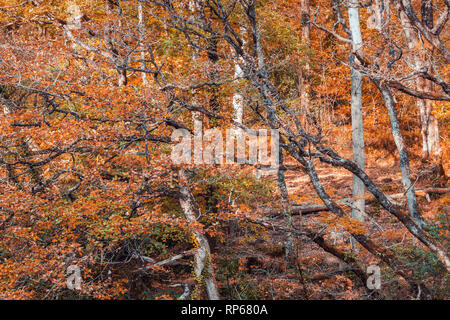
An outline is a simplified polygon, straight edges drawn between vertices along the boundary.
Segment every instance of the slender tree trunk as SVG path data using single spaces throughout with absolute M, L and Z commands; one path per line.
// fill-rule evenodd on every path
M 113 32 L 113 27 L 114 27 L 112 22 L 108 22 L 107 25 L 105 37 L 106 42 L 106 46 L 112 54 L 112 59 L 116 67 L 116 70 L 118 74 L 118 87 L 126 86 L 128 82 L 127 73 L 126 69 L 120 66 L 124 64 L 125 61 L 121 61 L 121 58 L 119 52 L 114 44 L 112 36 Z M 106 10 L 108 14 L 113 14 L 114 5 L 109 1 L 106 6 Z
M 292 208 L 289 199 L 288 189 L 287 188 L 285 178 L 285 171 L 280 168 L 277 172 L 277 182 L 281 197 L 282 201 L 283 214 L 285 221 L 285 223 L 288 228 L 292 228 L 293 223 L 292 216 Z M 286 235 L 287 239 L 285 245 L 285 260 L 287 266 L 291 265 L 293 260 L 294 244 L 294 238 L 292 232 L 287 232 Z M 280 167 L 283 163 L 283 153 L 281 148 L 280 151 Z
M 208 75 L 208 77 L 212 82 L 218 74 L 217 67 L 216 65 L 219 59 L 218 52 L 217 54 L 218 47 L 218 43 L 217 39 L 208 40 L 208 58 L 212 65 L 212 71 Z M 220 108 L 218 97 L 218 88 L 215 86 L 211 86 L 210 90 L 211 96 L 209 100 L 210 108 L 213 112 L 218 112 Z
M 426 161 L 434 159 L 440 162 L 442 152 L 440 144 L 439 127 L 437 118 L 433 115 L 432 111 L 433 107 L 432 105 L 432 101 L 424 99 L 417 99 L 417 106 L 419 111 L 421 127 L 422 143 L 422 159 Z M 418 82 L 417 89 L 421 91 L 430 92 L 432 84 L 428 81 L 424 79 L 418 79 L 417 82 Z
M 193 231 L 193 235 L 197 243 L 198 247 L 197 251 L 194 256 L 194 273 L 198 280 L 204 280 L 208 298 L 211 300 L 219 300 L 220 298 L 214 279 L 214 271 L 212 265 L 210 249 L 209 243 L 204 235 L 197 231 Z M 194 203 L 190 188 L 188 184 L 188 180 L 184 169 L 179 169 L 180 188 L 181 197 L 179 201 L 185 217 L 188 222 L 193 222 L 197 221 Z
M 402 209 L 393 204 L 381 190 L 376 186 L 368 175 L 357 166 L 354 162 L 341 157 L 330 149 L 319 147 L 319 150 L 330 157 L 320 157 L 320 160 L 331 165 L 342 167 L 348 170 L 359 177 L 364 183 L 367 189 L 378 201 L 384 209 L 396 217 L 410 232 L 413 235 L 438 256 L 439 259 L 446 268 L 449 273 L 450 271 L 450 260 L 446 251 L 442 246 L 427 234 L 425 232 L 421 227 L 419 227 L 409 215 L 404 213 Z M 302 164 L 306 161 L 297 155 L 290 153 Z
M 194 256 L 194 272 L 198 280 L 204 280 L 209 300 L 219 300 L 219 294 L 215 283 L 210 251 L 210 247 L 207 238 L 201 233 L 197 231 L 193 231 L 193 234 L 198 246 L 198 250 Z M 191 192 L 185 170 L 183 169 L 179 169 L 180 191 L 181 195 L 180 200 L 180 204 L 187 221 L 192 222 L 197 220 L 194 207 L 193 196 Z M 192 112 L 194 128 L 194 164 L 201 164 L 203 157 L 202 137 L 203 135 L 203 115 L 199 112 Z M 189 1 L 188 6 L 194 16 L 195 15 L 196 5 L 194 1 Z M 194 47 L 192 56 L 195 61 L 198 57 L 198 52 Z
M 383 85 L 376 81 L 375 83 L 379 88 L 383 96 L 390 121 L 393 138 L 399 153 L 400 161 L 400 167 L 402 179 L 402 182 L 407 200 L 408 208 L 412 218 L 418 226 L 423 227 L 425 223 L 419 208 L 414 185 L 411 180 L 410 175 L 410 168 L 408 152 L 405 146 L 399 123 L 393 97 L 389 87 Z
M 376 0 L 374 1 L 373 1 L 371 6 L 368 7 L 372 14 L 367 21 L 367 27 L 371 29 L 377 29 L 378 31 L 382 31 L 385 26 L 385 23 L 390 19 L 389 14 L 390 16 L 389 0 L 385 1 L 386 0 Z
M 417 99 L 416 104 L 419 112 L 422 138 L 422 156 L 423 160 L 437 159 L 440 162 L 442 154 L 442 150 L 440 144 L 439 128 L 437 119 L 432 113 L 432 101 L 424 99 Z M 400 12 L 400 18 L 405 36 L 407 40 L 409 50 L 411 51 L 411 63 L 417 71 L 426 66 L 423 56 L 424 54 L 424 49 L 415 31 L 408 18 L 404 12 Z M 422 18 L 425 24 L 432 29 L 433 26 L 433 8 L 430 1 L 422 1 Z M 433 88 L 433 84 L 428 80 L 419 77 L 416 81 L 416 87 L 418 91 L 428 92 L 432 92 Z
M 244 97 L 237 87 L 233 94 L 232 101 L 233 115 L 233 119 L 236 123 L 243 124 L 244 104 Z M 241 78 L 244 74 L 240 64 L 242 61 L 242 57 L 236 57 L 236 61 L 234 63 L 234 74 L 235 78 Z M 231 131 L 234 137 L 241 137 L 244 133 L 242 128 L 237 126 L 233 126 Z M 244 154 L 240 154 L 238 150 L 237 151 L 233 158 L 239 163 L 246 163 L 245 151 Z M 245 35 L 247 31 L 245 27 L 241 27 L 241 36 L 243 43 L 243 47 L 246 46 Z M 237 227 L 237 222 L 236 220 L 235 231 Z M 240 80 L 237 81 L 240 83 Z
M 310 13 L 309 0 L 300 0 L 301 10 L 302 32 L 301 44 L 302 48 L 307 54 L 304 54 L 304 65 L 299 68 L 299 86 L 300 104 L 302 112 L 307 113 L 310 107 L 309 90 L 310 92 L 310 83 L 309 79 L 310 75 L 310 70 L 309 53 L 308 55 L 310 44 Z
M 441 155 L 441 150 L 439 138 L 439 130 L 437 118 L 432 113 L 432 101 L 419 99 L 417 103 L 420 115 L 421 125 L 422 141 L 423 145 L 422 150 L 422 156 L 425 161 L 433 158 L 440 161 Z M 432 29 L 434 24 L 433 19 L 433 3 L 429 0 L 423 0 L 421 10 L 422 16 L 422 20 L 428 28 Z M 428 80 L 419 78 L 417 81 L 417 89 L 426 92 L 432 92 L 433 88 L 433 84 Z
M 141 65 L 142 69 L 146 69 L 145 58 L 145 54 L 144 50 L 145 50 L 143 43 L 143 34 L 144 36 L 143 27 L 143 12 L 142 3 L 139 2 L 138 7 L 138 15 L 139 23 L 138 21 L 139 32 L 139 36 L 141 55 L 141 61 L 142 59 Z M 142 72 L 142 79 L 145 87 L 148 83 L 145 72 Z
M 279 147 L 279 161 L 277 171 L 277 182 L 282 201 L 283 215 L 285 219 L 285 222 L 288 228 L 292 228 L 292 208 L 290 204 L 285 178 L 285 171 L 280 168 L 283 166 L 284 159 L 282 149 Z M 251 5 L 249 8 L 251 28 L 257 59 L 259 71 L 263 74 L 263 78 L 267 76 L 264 56 L 260 36 L 260 31 L 257 24 L 255 6 Z M 290 265 L 293 259 L 294 245 L 294 235 L 290 232 L 286 233 L 287 238 L 285 246 L 285 257 L 286 265 Z M 263 84 L 263 95 L 266 96 L 269 94 L 265 84 Z M 269 115 L 271 124 L 272 124 L 274 119 Z M 275 128 L 271 125 L 271 129 L 275 129 Z M 280 136 L 278 141 L 282 141 Z
M 353 161 L 364 171 L 365 162 L 364 155 L 364 133 L 362 111 L 362 77 L 361 73 L 353 68 L 351 68 L 351 105 L 352 127 Z M 362 44 L 362 39 L 360 27 L 358 1 L 351 0 L 349 4 L 348 13 L 350 30 L 352 37 L 352 46 L 354 51 L 360 51 Z M 365 202 L 364 195 L 365 189 L 364 184 L 355 174 L 353 177 L 353 191 L 354 203 L 352 207 L 352 217 L 364 222 Z M 354 241 L 352 239 L 352 246 L 355 250 L 356 248 Z M 353 55 L 350 59 L 354 59 Z
M 194 110 L 192 113 L 194 132 L 194 145 L 193 164 L 203 164 L 203 114 Z M 196 12 L 198 8 L 195 1 L 188 1 L 188 8 L 191 12 L 191 17 L 195 22 L 197 19 Z M 192 59 L 195 61 L 199 58 L 199 53 L 196 47 L 192 47 Z M 197 102 L 194 96 L 192 101 L 193 105 L 197 105 Z M 196 36 L 194 41 L 198 40 Z
M 242 94 L 236 90 L 233 94 L 232 103 L 233 108 L 234 112 L 233 120 L 241 125 L 243 121 L 244 103 L 244 98 Z M 239 78 L 243 76 L 243 71 L 240 66 L 238 61 L 236 61 L 234 67 L 235 69 L 234 74 L 235 78 Z M 242 27 L 241 29 L 242 39 L 244 39 L 246 31 L 246 29 Z M 236 128 L 235 131 L 236 129 L 239 133 L 240 128 Z M 245 46 L 245 39 L 244 42 L 243 46 Z M 236 59 L 240 59 L 239 57 Z

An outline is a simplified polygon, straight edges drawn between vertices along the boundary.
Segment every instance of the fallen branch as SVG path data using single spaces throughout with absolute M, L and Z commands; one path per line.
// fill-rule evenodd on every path
M 164 260 L 158 262 L 152 258 L 144 256 L 140 256 L 144 261 L 149 262 L 152 264 L 147 266 L 143 269 L 146 271 L 150 269 L 154 266 L 166 266 L 171 265 L 178 264 L 178 260 L 179 260 L 188 256 L 191 256 L 195 254 L 197 250 L 196 249 L 192 249 Z
M 185 283 L 181 283 L 183 284 L 179 284 L 169 285 L 169 287 L 183 287 L 184 291 L 182 295 L 177 299 L 181 300 L 187 300 L 188 296 L 189 298 L 190 292 L 189 285 Z

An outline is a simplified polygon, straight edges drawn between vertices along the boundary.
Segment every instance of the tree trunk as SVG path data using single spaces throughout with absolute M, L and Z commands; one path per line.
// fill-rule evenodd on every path
M 143 27 L 143 14 L 142 3 L 139 2 L 138 7 L 138 13 L 139 25 L 138 23 L 139 29 L 139 36 L 141 55 L 141 61 L 142 59 L 141 65 L 142 69 L 146 69 L 145 58 L 145 51 L 144 53 L 145 48 L 143 44 L 143 34 L 144 36 Z M 148 83 L 145 72 L 142 72 L 142 79 L 145 87 Z
M 372 4 L 368 8 L 372 13 L 371 17 L 367 20 L 367 27 L 371 29 L 377 29 L 378 31 L 382 31 L 385 26 L 386 20 L 390 19 L 389 15 L 390 15 L 389 1 L 381 0 L 376 0 L 372 2 Z
M 309 95 L 310 87 L 309 77 L 310 67 L 308 50 L 310 46 L 310 13 L 309 0 L 301 0 L 301 10 L 302 32 L 301 45 L 304 50 L 304 54 L 303 57 L 304 61 L 304 65 L 299 68 L 299 88 L 300 104 L 302 112 L 307 113 L 309 109 L 310 105 Z
M 194 273 L 198 280 L 204 280 L 208 298 L 211 300 L 219 300 L 220 297 L 215 283 L 209 244 L 205 236 L 201 233 L 197 231 L 193 231 L 193 235 L 197 243 L 198 248 L 194 256 Z M 179 201 L 185 217 L 188 222 L 194 222 L 197 220 L 195 212 L 195 209 L 190 188 L 188 184 L 188 180 L 184 169 L 179 169 L 180 188 L 181 197 Z
M 352 135 L 353 159 L 360 169 L 364 170 L 365 161 L 364 156 L 364 133 L 362 111 L 362 77 L 361 73 L 353 68 L 351 68 L 351 104 L 352 126 Z M 350 29 L 352 38 L 352 47 L 354 51 L 360 51 L 362 44 L 362 39 L 359 20 L 359 13 L 358 2 L 352 0 L 349 5 L 348 12 Z M 353 177 L 353 190 L 354 204 L 352 207 L 352 217 L 364 222 L 365 203 L 364 196 L 365 189 L 364 184 L 355 174 Z M 352 247 L 356 250 L 356 244 L 352 239 Z M 354 59 L 353 55 L 350 59 Z
M 113 27 L 114 27 L 112 22 L 108 22 L 106 29 L 105 38 L 106 46 L 112 54 L 112 59 L 117 71 L 118 75 L 118 87 L 126 86 L 128 82 L 127 73 L 126 69 L 120 66 L 124 64 L 120 56 L 120 54 L 115 45 L 112 38 L 113 32 Z M 106 10 L 108 14 L 113 14 L 113 4 L 109 1 L 106 6 Z
M 290 204 L 288 192 L 285 179 L 285 171 L 279 169 L 283 164 L 284 159 L 282 149 L 279 149 L 279 159 L 277 171 L 277 183 L 282 201 L 283 213 L 287 227 L 292 229 L 292 208 Z M 249 8 L 251 20 L 252 31 L 254 44 L 257 57 L 259 71 L 265 76 L 267 76 L 264 55 L 262 48 L 259 29 L 256 20 L 255 7 L 253 3 Z M 290 231 L 285 234 L 287 238 L 285 246 L 285 257 L 286 265 L 289 266 L 293 260 L 294 244 L 294 236 Z M 265 84 L 263 84 L 263 95 L 267 96 L 268 93 Z M 273 118 L 271 118 L 271 129 L 275 129 L 273 126 Z M 280 136 L 278 141 L 282 141 Z
M 292 228 L 293 224 L 292 215 L 292 207 L 290 203 L 289 198 L 288 190 L 286 185 L 285 176 L 285 170 L 277 170 L 277 182 L 281 197 L 282 201 L 283 214 L 285 221 L 285 223 L 288 228 Z M 293 260 L 294 244 L 294 238 L 292 232 L 287 232 L 286 235 L 287 238 L 285 246 L 285 257 L 286 265 L 289 266 Z M 280 165 L 284 164 L 283 163 L 283 154 L 281 149 L 280 152 Z
M 414 185 L 411 180 L 410 175 L 410 168 L 408 152 L 405 146 L 399 123 L 393 97 L 389 88 L 376 82 L 377 85 L 380 89 L 383 96 L 388 113 L 394 140 L 399 153 L 400 161 L 400 169 L 402 178 L 402 182 L 405 192 L 407 200 L 409 211 L 413 220 L 418 226 L 423 227 L 425 223 L 419 208 Z
M 377 292 L 367 288 L 367 282 L 368 278 L 367 274 L 358 261 L 354 258 L 352 254 L 348 254 L 345 252 L 333 246 L 327 242 L 325 240 L 321 235 L 315 232 L 310 229 L 304 228 L 303 232 L 314 242 L 318 245 L 325 251 L 331 254 L 344 262 L 349 265 L 351 271 L 358 277 L 369 294 L 379 297 L 381 295 Z
M 425 161 L 432 160 L 436 160 L 440 163 L 442 152 L 440 144 L 439 128 L 437 119 L 432 113 L 433 106 L 432 105 L 432 101 L 423 99 L 417 99 L 417 106 L 419 111 L 421 127 L 422 143 L 422 159 Z M 432 91 L 426 87 L 431 87 L 432 85 L 429 80 L 422 79 L 418 79 L 417 82 L 418 82 L 417 89 L 426 92 Z
M 421 123 L 422 143 L 422 157 L 424 160 L 437 159 L 440 161 L 441 155 L 441 150 L 439 138 L 439 132 L 438 121 L 432 113 L 432 101 L 428 100 L 418 99 L 417 104 L 419 111 Z M 422 16 L 422 20 L 427 27 L 431 29 L 433 28 L 433 3 L 429 0 L 423 0 L 421 10 Z M 419 78 L 417 81 L 417 89 L 426 92 L 432 92 L 433 88 L 433 84 L 428 80 Z M 421 64 L 420 68 L 423 67 Z
M 422 156 L 423 160 L 438 159 L 440 163 L 442 153 L 440 141 L 438 122 L 434 115 L 432 113 L 432 101 L 424 99 L 417 99 L 417 107 L 419 112 L 420 118 L 422 141 Z M 416 70 L 420 70 L 426 66 L 423 59 L 424 49 L 415 31 L 408 18 L 404 12 L 400 12 L 400 18 L 405 36 L 408 42 L 408 47 L 412 54 L 411 63 L 415 68 Z M 422 10 L 422 17 L 425 24 L 432 28 L 433 24 L 433 11 L 432 4 L 430 7 L 430 1 L 423 1 Z M 422 78 L 418 78 L 416 81 L 416 90 L 424 92 L 432 92 L 433 88 L 432 82 Z
M 197 231 L 193 231 L 193 235 L 197 243 L 198 247 L 197 251 L 194 256 L 194 272 L 198 281 L 204 280 L 208 298 L 211 300 L 219 300 L 219 294 L 214 279 L 214 274 L 210 252 L 210 247 L 207 238 L 201 233 Z M 197 220 L 194 207 L 193 196 L 191 192 L 186 174 L 184 169 L 180 169 L 178 172 L 179 176 L 181 197 L 180 198 L 180 204 L 187 222 L 193 222 Z M 203 128 L 203 115 L 199 112 L 192 112 L 194 127 L 194 164 L 201 164 L 203 157 L 203 148 L 202 144 Z M 189 8 L 194 14 L 195 8 L 196 10 L 195 2 L 189 1 Z M 196 60 L 198 56 L 197 48 L 193 48 L 193 59 Z
M 218 48 L 218 43 L 217 39 L 208 39 L 207 47 L 208 51 L 207 53 L 209 61 L 212 65 L 212 71 L 208 73 L 208 77 L 210 81 L 214 81 L 218 74 L 217 68 L 217 64 L 219 57 L 217 52 Z M 216 86 L 212 86 L 209 88 L 211 96 L 209 100 L 210 109 L 214 112 L 219 112 L 220 108 L 219 102 L 218 89 Z
M 233 106 L 234 113 L 233 120 L 238 123 L 242 125 L 243 120 L 244 98 L 242 94 L 237 90 L 233 93 L 232 107 Z M 236 61 L 234 66 L 235 68 L 234 74 L 235 78 L 239 78 L 243 76 L 243 71 L 240 66 L 239 63 L 239 57 L 237 57 L 238 61 Z M 246 32 L 246 28 L 241 28 L 241 32 L 243 41 L 243 46 L 245 46 L 245 42 L 244 37 Z M 240 128 L 235 128 L 236 131 L 243 130 Z

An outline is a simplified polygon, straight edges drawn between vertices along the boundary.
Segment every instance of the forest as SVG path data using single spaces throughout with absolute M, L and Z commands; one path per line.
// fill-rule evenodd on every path
M 0 0 L 0 300 L 446 300 L 450 298 L 450 186 L 448 181 L 450 166 L 450 0 Z

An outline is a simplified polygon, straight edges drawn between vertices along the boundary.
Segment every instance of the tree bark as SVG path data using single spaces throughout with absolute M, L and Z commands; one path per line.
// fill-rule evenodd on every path
M 399 123 L 395 106 L 395 103 L 390 89 L 386 86 L 376 82 L 383 96 L 390 121 L 393 138 L 399 153 L 400 161 L 400 169 L 402 178 L 402 182 L 405 192 L 409 210 L 412 218 L 417 225 L 421 227 L 425 225 L 423 218 L 418 205 L 414 184 L 412 182 L 410 176 L 410 171 L 409 156 L 404 142 Z
M 204 280 L 208 298 L 211 300 L 219 300 L 220 298 L 214 279 L 214 271 L 212 265 L 210 249 L 208 241 L 204 235 L 197 231 L 193 231 L 193 235 L 197 243 L 198 248 L 194 256 L 194 271 L 196 278 Z M 179 201 L 185 217 L 188 222 L 193 222 L 197 221 L 194 205 L 190 188 L 188 184 L 188 180 L 184 169 L 179 169 L 180 191 L 181 196 Z
M 440 52 L 447 62 L 450 63 L 450 50 L 446 46 L 444 42 L 439 39 L 439 34 L 442 30 L 438 30 L 430 29 L 424 22 L 419 20 L 419 19 L 415 13 L 412 5 L 410 0 L 398 0 L 393 2 L 399 12 L 404 12 L 408 19 L 411 25 L 417 29 L 426 40 L 439 52 Z M 450 1 L 444 0 L 446 7 L 447 11 L 450 6 Z
M 419 112 L 420 118 L 422 141 L 422 156 L 423 160 L 438 159 L 440 160 L 442 153 L 440 143 L 439 128 L 437 119 L 432 113 L 432 101 L 430 100 L 418 98 L 416 104 Z M 426 66 L 422 57 L 423 55 L 423 49 L 416 32 L 405 13 L 401 11 L 400 14 L 400 19 L 402 26 L 408 45 L 408 47 L 411 52 L 411 62 L 414 66 L 416 70 L 420 70 Z M 429 1 L 423 1 L 422 10 L 422 17 L 424 22 L 429 27 L 433 28 L 433 9 Z M 433 85 L 431 81 L 419 77 L 416 81 L 416 85 L 417 91 L 426 92 L 433 92 Z
M 440 142 L 439 127 L 437 118 L 433 115 L 432 110 L 433 108 L 432 101 L 424 99 L 418 99 L 417 104 L 420 116 L 421 129 L 422 141 L 422 159 L 425 161 L 432 160 L 436 160 L 440 163 L 442 152 Z M 425 91 L 429 91 L 432 84 L 428 81 L 424 79 L 418 79 L 417 82 L 418 82 L 417 89 Z
M 277 182 L 280 193 L 282 203 L 283 213 L 287 227 L 292 228 L 292 208 L 290 204 L 285 178 L 285 171 L 278 168 L 283 165 L 284 159 L 282 150 L 280 148 L 279 153 L 279 161 L 277 171 Z M 264 55 L 262 48 L 260 36 L 260 31 L 257 24 L 255 8 L 254 4 L 249 6 L 249 13 L 252 30 L 253 39 L 257 58 L 259 72 L 263 73 L 264 76 L 267 76 Z M 286 235 L 287 238 L 285 246 L 285 256 L 286 266 L 290 265 L 293 260 L 294 244 L 294 238 L 292 232 L 287 232 Z M 267 94 L 267 89 L 263 83 L 263 93 L 265 97 Z M 270 129 L 275 129 L 272 125 Z
M 439 138 L 439 130 L 437 118 L 432 113 L 432 101 L 423 99 L 419 99 L 417 103 L 420 115 L 422 140 L 422 157 L 424 160 L 437 159 L 441 159 L 441 150 Z M 433 3 L 429 0 L 423 0 L 421 8 L 422 18 L 423 23 L 430 29 L 433 29 L 434 22 L 433 21 Z M 431 81 L 420 78 L 417 81 L 417 89 L 424 92 L 433 92 L 433 84 Z M 422 66 L 417 66 L 421 68 Z
M 303 55 L 304 65 L 299 68 L 299 86 L 300 104 L 302 112 L 307 113 L 309 109 L 310 105 L 309 93 L 310 89 L 309 75 L 310 71 L 309 55 L 308 53 Z M 302 35 L 301 40 L 302 49 L 307 52 L 310 46 L 310 13 L 309 0 L 301 0 L 300 4 L 301 6 Z
M 111 60 L 112 59 L 118 74 L 118 87 L 126 86 L 128 82 L 127 71 L 124 67 L 121 67 L 125 61 L 122 61 L 120 54 L 115 45 L 112 38 L 113 32 L 113 27 L 114 27 L 112 22 L 108 22 L 106 29 L 105 38 L 106 46 L 112 54 Z M 113 14 L 113 4 L 109 1 L 106 6 L 106 10 L 108 14 Z
M 139 34 L 140 47 L 141 53 L 140 52 L 141 57 L 141 63 L 142 69 L 146 69 L 145 56 L 143 41 L 144 32 L 143 31 L 143 12 L 142 3 L 139 2 L 138 7 L 138 16 L 139 22 L 138 20 Z M 146 73 L 142 71 L 142 79 L 144 86 L 147 86 L 148 82 L 146 77 Z
M 364 133 L 362 111 L 362 76 L 360 72 L 353 68 L 351 68 L 351 106 L 352 128 L 353 159 L 360 169 L 364 170 L 365 161 L 364 156 Z M 359 18 L 359 14 L 358 1 L 351 0 L 349 4 L 348 13 L 350 30 L 352 38 L 352 47 L 355 52 L 360 51 L 362 46 L 362 39 Z M 353 190 L 354 204 L 352 207 L 352 217 L 364 222 L 365 203 L 364 196 L 365 189 L 364 184 L 355 174 L 353 177 Z M 355 250 L 356 248 L 355 244 L 352 238 L 352 246 Z M 354 59 L 353 54 L 350 59 Z
M 233 93 L 232 104 L 234 112 L 233 120 L 238 123 L 241 124 L 243 123 L 244 102 L 244 98 L 242 94 L 237 90 Z M 235 78 L 241 78 L 243 75 L 243 71 L 240 66 L 240 61 L 236 61 L 235 62 L 234 67 L 235 69 L 234 74 Z M 241 28 L 241 34 L 245 36 L 246 30 L 245 28 Z M 234 128 L 238 131 L 243 129 L 238 128 Z M 243 46 L 245 46 L 245 42 L 244 40 Z M 238 60 L 241 58 L 237 57 Z M 244 38 L 244 36 L 241 37 Z
M 282 200 L 282 204 L 283 214 L 287 228 L 292 228 L 293 223 L 292 218 L 292 207 L 289 200 L 288 190 L 286 185 L 285 176 L 285 170 L 277 170 L 277 182 L 280 193 Z M 286 236 L 287 238 L 285 246 L 285 255 L 286 265 L 290 265 L 293 259 L 294 245 L 293 233 L 287 231 Z M 283 154 L 281 149 L 280 152 L 280 164 L 284 163 L 283 162 Z

